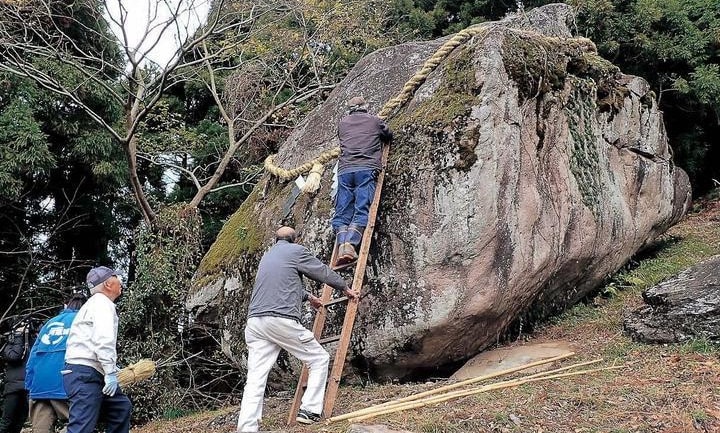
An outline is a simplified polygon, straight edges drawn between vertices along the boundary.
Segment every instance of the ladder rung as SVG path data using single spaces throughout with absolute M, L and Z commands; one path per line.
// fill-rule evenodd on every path
M 343 297 L 333 299 L 324 304 L 325 307 L 327 307 L 340 303 L 348 301 L 348 297 L 347 296 L 343 296 Z
M 325 344 L 335 342 L 340 340 L 341 336 L 339 335 L 334 335 L 336 336 L 327 337 L 319 340 L 320 345 Z

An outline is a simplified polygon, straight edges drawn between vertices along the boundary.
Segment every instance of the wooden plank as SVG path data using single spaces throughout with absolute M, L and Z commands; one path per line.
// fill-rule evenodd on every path
M 321 345 L 338 341 L 342 338 L 341 337 L 340 335 L 336 335 L 334 336 L 326 337 L 319 340 L 319 342 Z
M 336 298 L 332 300 L 331 300 L 324 304 L 325 307 L 333 306 L 334 305 L 348 301 L 349 298 L 347 296 L 343 296 L 343 297 Z

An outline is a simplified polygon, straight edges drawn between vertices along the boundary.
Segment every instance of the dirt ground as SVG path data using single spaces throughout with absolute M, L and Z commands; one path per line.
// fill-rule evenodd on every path
M 675 345 L 651 346 L 633 342 L 622 331 L 622 318 L 641 304 L 642 289 L 720 251 L 720 201 L 711 200 L 695 203 L 694 211 L 665 235 L 653 253 L 637 261 L 635 269 L 623 271 L 603 293 L 587 304 L 580 305 L 534 330 L 532 334 L 521 336 L 505 346 L 562 340 L 568 341 L 576 348 L 576 355 L 562 362 L 561 366 L 603 357 L 602 366 L 623 366 L 622 369 L 528 384 L 513 388 L 465 397 L 430 406 L 378 417 L 362 422 L 368 424 L 383 424 L 393 429 L 417 432 L 452 432 L 613 433 L 630 432 L 667 433 L 720 432 L 720 350 L 717 345 L 701 340 Z M 421 384 L 348 386 L 341 387 L 334 414 L 340 414 L 447 384 L 447 380 Z M 232 432 L 235 428 L 237 406 L 217 411 L 201 413 L 175 420 L 159 421 L 133 429 L 134 433 Z M 274 431 L 301 432 L 347 432 L 347 422 L 288 428 L 284 425 L 291 398 L 290 392 L 266 398 L 263 428 Z

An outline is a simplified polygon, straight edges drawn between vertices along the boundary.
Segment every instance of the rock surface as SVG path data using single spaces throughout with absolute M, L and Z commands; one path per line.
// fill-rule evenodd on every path
M 353 365 L 376 377 L 392 378 L 433 372 L 440 366 L 460 363 L 496 342 L 513 324 L 559 312 L 583 298 L 645 245 L 677 221 L 687 209 L 691 191 L 686 173 L 674 166 L 662 119 L 649 85 L 641 78 L 626 75 L 597 55 L 594 45 L 586 39 L 572 38 L 565 23 L 570 15 L 570 6 L 555 4 L 536 9 L 523 16 L 485 24 L 487 31 L 454 50 L 427 79 L 389 124 L 395 132 L 359 315 L 350 354 Z M 281 223 L 294 225 L 300 231 L 300 241 L 324 259 L 329 259 L 332 244 L 330 186 L 332 173 L 326 169 L 323 187 L 316 196 L 302 196 L 291 206 L 292 183 L 281 184 L 266 175 L 238 211 L 229 220 L 199 267 L 187 304 L 198 323 L 220 328 L 224 351 L 242 368 L 244 361 L 243 327 L 257 262 L 272 241 L 273 232 Z M 277 161 L 288 169 L 336 145 L 336 125 L 348 97 L 362 93 L 376 111 L 393 96 L 444 40 L 388 47 L 363 58 L 320 107 L 309 115 L 280 149 Z M 328 326 L 339 326 L 343 317 L 329 316 Z
M 642 295 L 647 305 L 637 310 L 624 320 L 625 331 L 635 340 L 650 343 L 671 343 L 682 342 L 697 338 L 705 339 L 716 342 L 720 341 L 720 256 L 716 256 L 679 274 L 672 278 L 646 290 Z

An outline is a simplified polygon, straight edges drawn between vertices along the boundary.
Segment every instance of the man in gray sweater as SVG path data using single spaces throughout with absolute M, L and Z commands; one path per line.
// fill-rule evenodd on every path
M 245 338 L 248 349 L 248 372 L 240 409 L 237 432 L 257 432 L 262 414 L 264 392 L 268 375 L 282 348 L 306 363 L 309 369 L 308 382 L 297 418 L 298 422 L 308 424 L 319 421 L 323 403 L 329 359 L 329 355 L 314 337 L 313 333 L 302 326 L 300 322 L 302 302 L 308 300 L 315 309 L 323 307 L 320 299 L 305 291 L 302 276 L 327 284 L 351 298 L 359 297 L 358 291 L 351 290 L 340 276 L 310 253 L 308 249 L 295 243 L 295 230 L 290 227 L 281 227 L 276 234 L 276 244 L 264 254 L 260 262 L 250 302 Z

